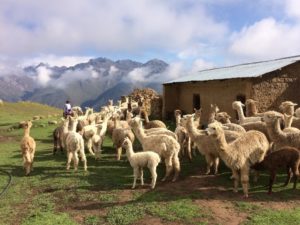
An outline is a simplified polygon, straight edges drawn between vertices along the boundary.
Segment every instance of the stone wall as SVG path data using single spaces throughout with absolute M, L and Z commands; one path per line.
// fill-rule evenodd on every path
M 279 105 L 284 101 L 289 100 L 300 104 L 300 90 L 299 92 L 300 84 L 300 64 L 299 62 L 286 67 L 285 67 L 280 70 L 274 71 L 259 78 L 253 78 L 252 92 L 251 94 L 252 98 L 259 101 L 258 107 L 259 113 L 267 110 L 278 110 Z

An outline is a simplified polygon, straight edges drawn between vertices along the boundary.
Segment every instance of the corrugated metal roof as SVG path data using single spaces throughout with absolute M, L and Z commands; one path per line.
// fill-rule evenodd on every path
M 183 82 L 196 81 L 203 81 L 216 80 L 236 78 L 242 78 L 257 77 L 273 71 L 277 70 L 286 66 L 294 63 L 300 60 L 300 56 L 295 56 L 291 57 L 266 61 L 251 63 L 243 64 L 232 66 L 199 71 L 193 74 L 189 74 L 180 78 L 167 82 L 164 84 L 173 83 Z

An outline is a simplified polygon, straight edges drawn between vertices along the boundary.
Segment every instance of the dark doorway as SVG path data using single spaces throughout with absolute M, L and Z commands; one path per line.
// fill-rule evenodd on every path
M 201 108 L 201 104 L 200 95 L 198 94 L 193 94 L 193 108 L 200 109 Z

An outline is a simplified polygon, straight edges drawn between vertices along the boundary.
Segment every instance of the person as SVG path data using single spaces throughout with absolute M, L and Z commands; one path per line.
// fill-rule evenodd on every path
M 72 108 L 70 103 L 69 100 L 67 100 L 64 107 L 64 115 L 65 119 L 68 115 L 72 115 Z

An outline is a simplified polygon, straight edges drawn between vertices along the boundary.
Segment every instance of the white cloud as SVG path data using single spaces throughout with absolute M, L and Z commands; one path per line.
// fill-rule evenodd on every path
M 149 73 L 149 69 L 147 67 L 143 67 L 141 68 L 136 68 L 129 72 L 126 78 L 124 78 L 124 81 L 127 82 L 143 82 L 147 80 L 146 77 Z
M 50 70 L 43 66 L 41 66 L 37 68 L 37 81 L 40 85 L 45 86 L 46 86 L 51 79 L 51 72 L 52 74 L 51 70 Z
M 288 16 L 292 18 L 300 19 L 300 1 L 298 0 L 286 0 L 285 3 L 285 11 Z
M 118 68 L 113 65 L 112 65 L 109 70 L 109 75 L 112 76 L 116 75 L 119 70 Z
M 172 0 L 168 1 L 152 0 L 125 0 L 121 1 L 115 0 L 102 0 L 96 1 L 92 0 L 78 1 L 66 0 L 62 1 L 56 0 L 51 1 L 42 0 L 38 1 L 32 0 L 23 1 L 13 0 L 2 0 L 0 4 L 0 52 L 12 56 L 34 56 L 42 54 L 69 55 L 75 55 L 85 51 L 104 52 L 142 52 L 146 49 L 162 49 L 168 51 L 187 48 L 189 45 L 200 42 L 209 42 L 213 40 L 221 40 L 227 32 L 227 25 L 214 20 L 212 16 L 207 13 L 201 1 L 186 1 Z
M 202 59 L 198 59 L 194 61 L 191 69 L 191 72 L 195 72 L 207 69 L 211 69 L 211 68 L 215 67 L 215 64 L 212 62 L 207 61 Z
M 245 27 L 239 32 L 233 34 L 231 44 L 229 48 L 229 53 L 238 58 L 244 58 L 250 60 L 258 60 L 274 58 L 295 55 L 299 54 L 300 50 L 299 39 L 300 41 L 300 24 L 294 24 L 294 25 L 282 22 L 278 22 L 273 18 L 267 18 L 253 24 L 253 25 Z
M 88 60 L 92 58 L 91 56 L 58 56 L 51 54 L 49 55 L 41 55 L 41 56 L 23 60 L 22 65 L 24 66 L 37 65 L 42 62 L 47 64 L 50 66 L 66 66 L 68 67 L 73 66 L 79 63 L 83 63 L 88 61 Z

